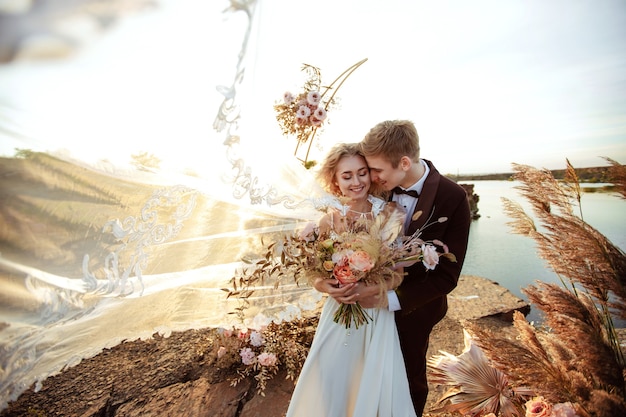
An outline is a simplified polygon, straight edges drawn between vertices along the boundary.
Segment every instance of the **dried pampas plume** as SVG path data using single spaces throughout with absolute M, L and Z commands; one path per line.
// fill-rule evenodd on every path
M 492 333 L 475 322 L 464 323 L 475 344 L 482 350 L 489 363 L 504 375 L 512 387 L 523 387 L 554 404 L 572 403 L 578 416 L 609 416 L 626 415 L 626 362 L 615 322 L 626 319 L 626 256 L 623 251 L 584 221 L 580 183 L 575 169 L 567 162 L 564 182 L 557 181 L 550 171 L 537 169 L 524 165 L 514 164 L 514 179 L 520 182 L 518 188 L 531 205 L 534 216 L 527 214 L 518 203 L 504 199 L 504 210 L 513 220 L 509 223 L 513 232 L 533 238 L 537 244 L 538 254 L 561 279 L 562 286 L 540 282 L 523 289 L 532 305 L 543 312 L 544 320 L 543 328 L 534 328 L 519 311 L 514 314 L 514 325 L 518 335 L 515 339 Z M 612 165 L 609 171 L 611 180 L 622 197 L 626 197 L 626 171 L 624 166 L 607 158 Z M 468 388 L 457 386 L 454 395 L 448 394 L 447 399 L 459 401 L 459 393 Z M 477 390 L 482 385 L 474 380 L 471 386 Z M 465 410 L 462 405 L 455 404 L 455 410 Z M 446 380 L 438 375 L 438 381 Z M 483 408 L 484 414 L 491 411 Z

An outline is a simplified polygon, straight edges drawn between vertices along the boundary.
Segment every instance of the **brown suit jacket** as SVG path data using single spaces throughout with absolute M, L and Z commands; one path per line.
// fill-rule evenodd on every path
M 405 269 L 407 275 L 397 291 L 401 309 L 396 314 L 396 321 L 399 331 L 409 332 L 414 331 L 430 331 L 434 325 L 444 317 L 447 311 L 447 296 L 457 285 L 466 253 L 471 219 L 469 206 L 465 190 L 459 185 L 439 173 L 431 162 L 426 160 L 430 171 L 414 211 L 422 211 L 421 216 L 410 224 L 407 233 L 411 234 L 423 226 L 442 217 L 447 217 L 447 221 L 430 225 L 423 230 L 421 237 L 425 241 L 438 239 L 445 243 L 456 257 L 457 263 L 441 257 L 438 266 L 433 270 L 427 270 L 421 262 Z

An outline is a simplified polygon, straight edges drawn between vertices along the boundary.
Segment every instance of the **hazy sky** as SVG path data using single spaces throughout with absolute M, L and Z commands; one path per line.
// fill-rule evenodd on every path
M 255 24 L 249 49 L 242 113 L 242 140 L 259 156 L 271 158 L 278 146 L 291 148 L 295 142 L 279 136 L 271 107 L 288 88 L 295 91 L 302 83 L 301 63 L 308 63 L 321 68 L 323 80 L 328 83 L 354 62 L 369 58 L 340 89 L 341 108 L 333 111 L 316 151 L 322 153 L 335 141 L 359 141 L 371 126 L 385 119 L 407 118 L 415 122 L 421 138 L 422 156 L 433 161 L 443 173 L 480 173 L 510 171 L 512 162 L 548 168 L 564 168 L 566 157 L 577 167 L 604 165 L 603 155 L 626 164 L 626 2 L 620 0 L 596 1 L 556 0 L 483 1 L 321 0 L 310 2 L 290 0 L 261 0 L 257 5 Z M 128 162 L 130 154 L 148 149 L 163 160 L 197 166 L 223 152 L 222 138 L 210 129 L 221 98 L 214 87 L 231 84 L 245 27 L 243 13 L 224 14 L 228 1 L 174 0 L 157 10 L 125 18 L 113 29 L 96 36 L 84 22 L 64 22 L 64 27 L 89 39 L 71 59 L 41 63 L 25 60 L 0 68 L 1 154 L 12 155 L 15 147 L 49 150 L 64 148 L 83 158 Z M 6 128 L 24 137 L 1 135 Z

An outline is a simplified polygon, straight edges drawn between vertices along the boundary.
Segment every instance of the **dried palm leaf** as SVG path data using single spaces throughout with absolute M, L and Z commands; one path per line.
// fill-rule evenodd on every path
M 521 389 L 514 389 L 509 383 L 508 377 L 490 364 L 487 358 L 478 346 L 473 342 L 468 332 L 464 330 L 465 349 L 458 357 L 443 351 L 438 355 L 431 357 L 428 362 L 429 372 L 432 383 L 452 386 L 439 400 L 436 407 L 432 412 L 458 412 L 464 415 L 472 415 L 492 413 L 505 417 L 522 416 L 523 412 L 522 403 L 534 393 Z

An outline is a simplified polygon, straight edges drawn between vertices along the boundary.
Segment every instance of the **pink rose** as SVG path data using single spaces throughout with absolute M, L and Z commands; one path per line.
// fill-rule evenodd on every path
M 300 118 L 307 120 L 311 114 L 311 109 L 307 106 L 300 106 L 297 111 L 296 115 Z
M 525 406 L 526 408 L 526 417 L 550 417 L 552 413 L 552 404 L 546 401 L 542 396 L 538 396 L 526 402 Z
M 357 250 L 352 253 L 349 257 L 349 264 L 352 268 L 364 272 L 368 272 L 375 266 L 369 254 L 362 250 Z
M 307 100 L 308 104 L 315 106 L 319 104 L 321 100 L 321 94 L 317 91 L 310 91 L 307 96 Z
M 240 351 L 240 355 L 242 359 L 242 363 L 245 365 L 251 365 L 254 363 L 255 357 L 255 353 L 249 348 L 244 348 Z
M 295 100 L 295 98 L 291 92 L 287 91 L 288 92 L 285 92 L 283 96 L 284 102 L 286 104 L 290 104 L 294 102 Z
M 309 119 L 310 124 L 315 127 L 320 127 L 323 125 L 323 121 L 320 120 L 313 116 L 312 115 Z
M 429 244 L 424 244 L 426 245 L 422 245 L 422 253 L 423 255 L 422 262 L 425 267 L 430 270 L 434 270 L 437 265 L 438 265 L 439 261 L 439 255 L 435 247 Z
M 313 113 L 313 116 L 318 120 L 321 122 L 322 122 L 326 119 L 327 115 L 327 114 L 326 110 L 322 107 L 318 107 Z
M 260 365 L 265 366 L 272 366 L 276 365 L 277 359 L 276 355 L 272 353 L 269 353 L 263 352 L 257 358 Z
M 256 331 L 252 331 L 250 335 L 250 342 L 253 346 L 257 347 L 262 345 L 264 343 L 264 339 L 262 335 L 262 333 Z
M 346 265 L 348 262 L 349 258 L 353 251 L 349 249 L 345 249 L 332 253 L 331 258 L 332 261 L 336 264 Z
M 569 401 L 565 403 L 554 404 L 552 417 L 577 417 L 576 411 L 574 407 Z
M 334 266 L 333 272 L 333 276 L 342 284 L 346 284 L 355 282 L 359 279 L 353 274 L 351 269 L 349 265 L 344 263 L 339 263 Z

